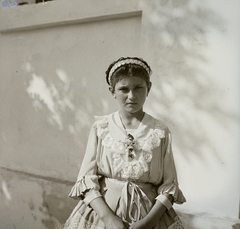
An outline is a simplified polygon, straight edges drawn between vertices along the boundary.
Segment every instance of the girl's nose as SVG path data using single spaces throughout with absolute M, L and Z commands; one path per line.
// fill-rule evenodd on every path
M 132 100 L 136 98 L 135 93 L 132 93 L 134 92 L 130 90 L 128 94 L 128 98 Z

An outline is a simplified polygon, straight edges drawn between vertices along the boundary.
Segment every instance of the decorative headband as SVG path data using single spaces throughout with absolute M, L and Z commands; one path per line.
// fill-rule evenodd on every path
M 150 68 L 143 62 L 139 59 L 130 58 L 126 58 L 116 62 L 111 68 L 108 75 L 108 82 L 110 82 L 110 80 L 114 72 L 120 67 L 127 64 L 135 64 L 140 66 L 145 69 L 149 76 L 152 72 Z

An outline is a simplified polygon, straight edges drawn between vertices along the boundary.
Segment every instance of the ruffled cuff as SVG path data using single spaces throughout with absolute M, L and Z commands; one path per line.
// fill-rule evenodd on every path
M 74 199 L 82 199 L 87 205 L 94 199 L 101 196 L 101 194 L 99 191 L 100 188 L 98 182 L 95 182 L 100 178 L 97 176 L 96 176 L 89 178 L 91 177 L 86 178 L 84 177 L 80 180 L 78 180 L 72 188 L 68 196 Z
M 158 188 L 158 194 L 161 195 L 168 194 L 172 195 L 173 199 L 173 203 L 174 202 L 178 204 L 181 204 L 185 202 L 186 202 L 186 200 L 181 190 L 179 189 L 177 181 L 173 181 L 172 183 L 164 184 Z
M 91 189 L 84 189 L 86 190 L 82 191 L 82 186 L 81 181 L 79 181 L 75 183 L 70 192 L 68 196 L 74 199 L 84 199 L 85 195 L 86 192 L 90 190 Z

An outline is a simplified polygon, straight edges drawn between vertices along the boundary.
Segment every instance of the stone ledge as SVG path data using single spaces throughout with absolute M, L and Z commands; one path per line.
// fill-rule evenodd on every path
M 36 176 L 29 176 L 29 174 L 7 170 L 0 168 L 0 180 L 2 188 L 0 192 L 0 203 L 1 201 L 0 210 L 0 222 L 1 228 L 13 228 L 24 229 L 29 228 L 29 225 L 34 225 L 34 228 L 56 229 L 61 228 L 61 226 L 66 220 L 78 202 L 68 197 L 68 195 L 72 186 L 69 184 L 50 179 L 46 179 Z
M 52 177 L 49 177 L 40 175 L 27 172 L 3 167 L 0 166 L 0 172 L 5 173 L 3 172 L 15 174 L 16 176 L 27 177 L 31 179 L 35 179 L 48 181 L 49 182 L 53 182 L 70 186 L 73 186 L 75 182 L 74 181 L 70 181 L 56 178 Z
M 139 2 L 136 0 L 132 0 L 128 1 L 128 4 L 119 0 L 115 1 L 107 0 L 99 1 L 89 0 L 87 5 L 84 0 L 72 0 L 70 1 L 64 0 L 60 1 L 54 1 L 41 4 L 35 4 L 23 6 L 19 6 L 0 10 L 0 22 L 1 20 L 0 29 L 0 33 L 13 32 L 22 30 L 35 29 L 52 26 L 65 25 L 79 23 L 84 23 L 101 20 L 109 20 L 119 18 L 138 16 L 142 14 L 142 11 L 139 7 Z
M 217 216 L 214 217 L 210 215 L 206 214 L 192 214 L 180 212 L 178 212 L 178 214 L 182 221 L 186 229 L 206 229 L 210 228 L 223 229 L 238 229 L 240 225 L 240 221 L 239 219 L 235 219 L 224 217 L 226 218 L 216 217 Z

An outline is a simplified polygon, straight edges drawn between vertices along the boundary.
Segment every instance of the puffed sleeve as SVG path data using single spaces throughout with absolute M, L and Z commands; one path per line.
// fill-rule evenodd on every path
M 68 197 L 75 198 L 79 199 L 77 198 L 83 199 L 83 200 L 87 206 L 93 199 L 94 199 L 101 196 L 100 190 L 99 181 L 98 181 L 100 177 L 97 173 L 97 159 L 96 161 L 97 151 L 98 139 L 97 135 L 96 124 L 94 123 L 91 128 L 89 136 L 85 154 L 80 171 L 78 176 L 77 181 L 73 187 Z
M 179 188 L 174 160 L 172 150 L 172 143 L 170 130 L 166 129 L 165 138 L 163 142 L 164 157 L 163 158 L 163 178 L 161 184 L 158 189 L 158 194 L 160 195 L 169 194 L 173 196 L 173 201 L 176 203 L 181 204 L 186 201 L 186 200 L 182 192 Z

